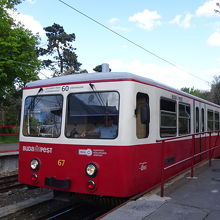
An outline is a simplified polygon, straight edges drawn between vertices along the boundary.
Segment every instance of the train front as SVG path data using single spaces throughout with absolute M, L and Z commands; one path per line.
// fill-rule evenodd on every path
M 125 171 L 132 170 L 132 158 L 133 150 L 128 147 L 119 145 L 119 119 L 120 97 L 120 82 L 114 83 L 106 83 L 66 84 L 48 85 L 28 87 L 24 89 L 23 98 L 20 137 L 19 164 L 19 182 L 33 186 L 71 192 L 87 194 L 122 197 L 130 196 L 133 192 L 129 191 L 134 176 L 127 175 Z M 116 89 L 111 89 L 113 84 Z

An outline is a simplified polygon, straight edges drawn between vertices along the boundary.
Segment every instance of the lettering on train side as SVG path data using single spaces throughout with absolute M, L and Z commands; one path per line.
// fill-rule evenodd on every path
M 52 153 L 53 148 L 46 147 L 32 146 L 23 146 L 22 149 L 23 151 L 32 152 L 49 153 Z

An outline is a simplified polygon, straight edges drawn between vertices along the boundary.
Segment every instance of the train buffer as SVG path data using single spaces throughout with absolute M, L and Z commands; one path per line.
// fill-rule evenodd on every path
M 196 169 L 196 173 L 197 178 L 190 179 L 185 176 L 174 183 L 169 187 L 165 191 L 164 197 L 160 197 L 160 193 L 156 194 L 146 195 L 142 197 L 137 200 L 129 202 L 123 206 L 106 215 L 101 218 L 103 220 L 108 220 L 115 219 L 120 220 L 124 219 L 131 220 L 157 220 L 161 219 L 166 220 L 195 219 L 200 220 L 204 219 L 209 220 L 220 220 L 220 159 L 214 159 L 211 167 L 206 164 L 201 167 Z

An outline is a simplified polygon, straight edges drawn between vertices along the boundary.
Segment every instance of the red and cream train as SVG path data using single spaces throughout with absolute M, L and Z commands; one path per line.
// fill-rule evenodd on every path
M 161 143 L 157 143 L 157 140 L 211 130 L 219 130 L 219 120 L 220 106 L 171 88 L 146 78 L 128 73 L 107 72 L 103 73 L 76 74 L 27 83 L 23 91 L 22 113 L 20 131 L 19 168 L 19 182 L 34 186 L 77 193 L 118 197 L 128 197 L 144 191 L 159 183 L 161 179 Z M 192 154 L 191 137 L 184 137 L 169 142 L 164 153 L 164 163 L 167 167 L 185 158 Z M 187 161 L 167 172 L 166 177 L 172 176 L 190 166 L 191 162 Z M 207 137 L 203 134 L 196 146 L 195 152 L 200 152 L 207 148 L 206 141 Z M 197 162 L 207 158 L 206 154 L 196 158 Z M 100 133 L 102 128 L 106 129 L 105 136 Z M 114 125 L 114 131 L 107 132 L 107 130 Z M 113 120 L 113 124 L 107 125 L 109 119 Z M 219 155 L 220 151 L 216 150 L 215 155 Z

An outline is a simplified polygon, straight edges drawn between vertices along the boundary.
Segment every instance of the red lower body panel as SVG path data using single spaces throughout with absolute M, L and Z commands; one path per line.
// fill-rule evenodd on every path
M 197 140 L 193 146 L 191 140 L 174 141 L 165 143 L 164 148 L 164 159 L 161 158 L 162 147 L 162 143 L 130 146 L 83 146 L 59 144 L 38 143 L 28 142 L 20 142 L 19 159 L 19 180 L 21 183 L 60 190 L 63 190 L 72 192 L 99 195 L 121 197 L 128 197 L 144 191 L 161 182 L 161 164 L 163 163 L 164 167 L 168 167 L 186 158 L 190 158 L 195 151 L 196 154 L 209 148 L 206 138 Z M 189 159 L 165 171 L 165 178 L 168 178 L 191 166 L 192 160 Z M 87 176 L 86 171 L 86 164 L 93 163 L 98 167 L 98 172 L 96 176 L 92 178 Z M 30 161 L 34 158 L 40 161 L 39 170 L 33 171 L 30 167 Z M 208 152 L 193 159 L 196 163 L 209 157 Z M 90 191 L 87 186 L 90 179 L 96 184 L 96 188 Z M 212 155 L 220 156 L 220 150 L 218 148 Z M 37 175 L 37 181 L 32 181 L 32 175 Z

